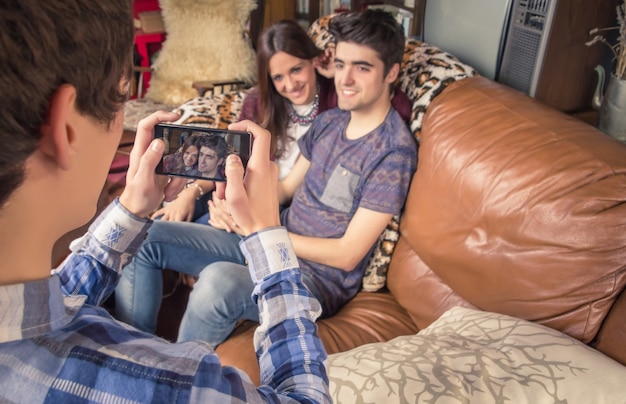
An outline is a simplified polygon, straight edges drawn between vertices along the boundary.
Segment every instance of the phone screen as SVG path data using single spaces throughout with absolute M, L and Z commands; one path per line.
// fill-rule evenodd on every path
M 154 137 L 163 139 L 165 143 L 165 151 L 162 160 L 156 168 L 157 174 L 215 181 L 225 181 L 225 159 L 230 154 L 239 154 L 245 170 L 251 151 L 251 135 L 247 132 L 205 128 L 194 126 L 187 126 L 168 124 L 157 124 L 154 128 Z

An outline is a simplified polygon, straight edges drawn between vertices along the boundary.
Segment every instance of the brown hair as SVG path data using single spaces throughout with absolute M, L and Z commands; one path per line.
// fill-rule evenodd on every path
M 192 146 L 199 150 L 199 146 L 196 145 L 197 141 L 197 135 L 188 135 L 185 139 L 179 152 L 175 153 L 175 166 L 172 171 L 179 172 L 183 172 L 185 167 L 184 160 L 184 155 L 187 150 Z
M 46 118 L 51 98 L 60 85 L 69 84 L 76 88 L 77 95 L 76 104 L 79 111 L 106 126 L 110 125 L 126 99 L 123 80 L 128 80 L 132 69 L 133 22 L 129 0 L 108 0 L 104 1 L 82 0 L 3 0 L 0 4 L 0 142 L 3 146 L 0 150 L 0 208 L 14 191 L 24 181 L 24 162 L 35 150 L 40 137 L 40 128 Z
M 206 147 L 214 151 L 215 151 L 217 158 L 226 158 L 228 150 L 226 142 L 224 138 L 216 134 L 210 133 L 202 133 L 195 136 L 196 138 L 195 145 L 199 151 L 201 147 Z
M 366 46 L 374 50 L 384 65 L 384 73 L 385 77 L 394 64 L 401 64 L 404 51 L 405 39 L 402 27 L 389 12 L 378 9 L 368 9 L 358 12 L 343 13 L 332 18 L 329 24 L 329 31 L 332 35 L 336 43 L 345 42 Z M 393 92 L 393 83 L 390 87 L 390 92 Z
M 260 104 L 260 111 L 259 124 L 272 133 L 272 149 L 276 157 L 280 157 L 284 150 L 285 141 L 287 136 L 286 131 L 288 123 L 287 100 L 278 93 L 272 82 L 269 72 L 269 60 L 276 53 L 283 52 L 303 60 L 311 60 L 322 53 L 315 45 L 304 29 L 296 22 L 292 20 L 282 20 L 267 28 L 260 36 L 257 47 L 257 54 L 258 84 Z

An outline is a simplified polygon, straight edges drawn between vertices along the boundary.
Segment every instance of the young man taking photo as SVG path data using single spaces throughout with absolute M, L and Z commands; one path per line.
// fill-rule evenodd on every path
M 112 292 L 124 266 L 141 245 L 152 222 L 147 217 L 165 197 L 172 197 L 183 183 L 153 174 L 164 150 L 164 143 L 151 137 L 154 124 L 175 120 L 178 115 L 162 111 L 140 121 L 123 194 L 94 221 L 86 235 L 72 243 L 72 254 L 51 274 L 49 266 L 52 247 L 59 236 L 87 222 L 93 216 L 98 198 L 122 133 L 123 108 L 131 72 L 134 25 L 128 0 L 93 1 L 89 0 L 4 0 L 0 5 L 0 135 L 3 145 L 0 164 L 0 402 L 56 403 L 79 402 L 330 402 L 324 366 L 325 353 L 316 334 L 314 322 L 321 309 L 302 285 L 296 259 L 285 229 L 278 226 L 277 170 L 269 160 L 270 134 L 248 121 L 233 125 L 232 129 L 251 131 L 256 138 L 245 178 L 241 161 L 235 156 L 227 158 L 228 184 L 217 190 L 245 235 L 241 245 L 242 254 L 248 257 L 255 289 L 252 297 L 263 314 L 256 339 L 268 385 L 257 389 L 241 371 L 221 367 L 219 359 L 206 343 L 171 344 L 116 321 L 98 305 Z

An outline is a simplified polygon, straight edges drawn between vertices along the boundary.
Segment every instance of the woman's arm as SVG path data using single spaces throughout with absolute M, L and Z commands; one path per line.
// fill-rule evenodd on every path
M 179 193 L 176 198 L 165 206 L 155 211 L 151 216 L 152 219 L 157 219 L 171 221 L 191 221 L 194 214 L 196 200 L 205 194 L 213 191 L 215 186 L 213 181 L 201 180 L 197 180 L 192 183 L 193 185 L 188 186 Z

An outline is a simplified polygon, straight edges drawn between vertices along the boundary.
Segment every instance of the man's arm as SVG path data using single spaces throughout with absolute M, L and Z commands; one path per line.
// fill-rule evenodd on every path
M 372 247 L 391 219 L 393 214 L 383 213 L 360 207 L 356 211 L 343 236 L 339 238 L 324 238 L 310 237 L 289 233 L 297 255 L 300 258 L 347 271 L 352 271 Z
M 298 186 L 303 183 L 306 174 L 311 164 L 309 160 L 302 155 L 300 155 L 289 174 L 278 184 L 278 191 L 279 203 L 282 205 L 289 204 Z
M 240 246 L 249 263 L 249 271 L 255 286 L 252 297 L 258 303 L 260 324 L 254 338 L 255 349 L 258 355 L 263 387 L 257 391 L 269 401 L 282 401 L 286 396 L 301 402 L 331 402 L 328 392 L 328 380 L 324 365 L 326 353 L 317 333 L 315 321 L 321 312 L 321 306 L 302 283 L 297 258 L 289 239 L 286 229 L 279 227 L 277 182 L 278 168 L 269 160 L 270 134 L 249 120 L 229 125 L 229 129 L 249 131 L 254 135 L 254 146 L 245 177 L 242 163 L 238 156 L 230 155 L 226 161 L 227 182 L 215 184 L 218 198 L 224 198 L 235 222 L 248 237 L 241 241 Z
M 70 247 L 72 252 L 54 273 L 60 277 L 62 291 L 67 295 L 86 295 L 88 304 L 99 305 L 112 293 L 116 286 L 122 269 L 132 258 L 142 244 L 151 221 L 137 217 L 120 204 L 117 198 L 112 204 L 107 207 L 95 221 L 91 224 L 87 233 L 79 239 L 73 241 Z
M 275 227 L 260 231 L 243 240 L 240 245 L 243 253 L 247 258 L 251 275 L 255 285 L 252 298 L 258 303 L 260 324 L 255 332 L 254 345 L 258 356 L 262 385 L 280 386 L 279 390 L 273 391 L 262 388 L 260 392 L 269 401 L 283 401 L 275 397 L 287 396 L 300 402 L 310 400 L 314 402 L 331 402 L 328 393 L 328 381 L 324 365 L 326 358 L 325 350 L 318 336 L 315 321 L 321 313 L 321 306 L 302 283 L 297 259 L 285 227 Z M 307 374 L 306 379 L 299 380 L 296 375 Z
M 54 273 L 59 275 L 63 291 L 69 295 L 86 295 L 88 303 L 96 305 L 102 302 L 114 290 L 120 271 L 140 247 L 150 222 L 146 217 L 153 211 L 163 198 L 171 199 L 183 183 L 183 178 L 173 179 L 168 183 L 167 177 L 155 175 L 154 171 L 163 154 L 164 145 L 162 140 L 154 140 L 152 134 L 155 123 L 174 120 L 178 118 L 177 114 L 164 111 L 158 111 L 139 122 L 134 144 L 131 154 L 125 189 L 119 199 L 115 201 L 94 221 L 86 235 L 74 241 L 71 246 L 72 252 Z

